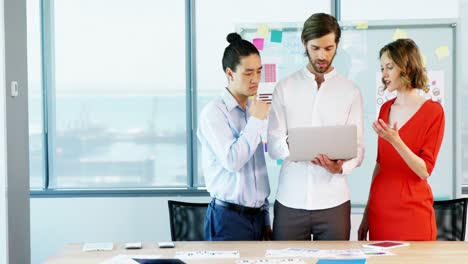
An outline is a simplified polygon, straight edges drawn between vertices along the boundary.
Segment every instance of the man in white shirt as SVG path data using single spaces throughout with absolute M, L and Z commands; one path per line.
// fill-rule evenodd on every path
M 359 89 L 349 80 L 337 72 L 332 65 L 341 34 L 340 28 L 335 18 L 327 14 L 319 13 L 311 16 L 305 21 L 301 37 L 309 62 L 305 68 L 294 73 L 278 83 L 274 91 L 268 126 L 268 153 L 273 160 L 283 159 L 274 209 L 273 240 L 310 240 L 312 234 L 314 240 L 349 240 L 350 230 L 350 197 L 346 177 L 352 170 L 360 165 L 364 156 L 363 133 L 363 110 L 362 99 Z M 331 160 L 325 155 L 319 155 L 310 161 L 293 162 L 286 159 L 289 155 L 288 140 L 288 129 L 298 127 L 345 125 L 357 125 L 357 157 L 348 161 Z

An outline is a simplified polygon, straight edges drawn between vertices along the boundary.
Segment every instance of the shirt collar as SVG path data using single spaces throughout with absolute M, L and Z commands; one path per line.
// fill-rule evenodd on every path
M 221 96 L 225 104 L 228 111 L 231 112 L 234 108 L 238 107 L 241 109 L 243 108 L 238 104 L 236 100 L 226 87 L 222 92 Z
M 324 75 L 324 79 L 327 80 L 332 78 L 336 76 L 337 72 L 336 68 L 334 67 L 331 71 L 325 74 Z M 307 65 L 304 69 L 304 74 L 308 77 L 314 80 L 315 80 L 315 75 L 308 70 Z

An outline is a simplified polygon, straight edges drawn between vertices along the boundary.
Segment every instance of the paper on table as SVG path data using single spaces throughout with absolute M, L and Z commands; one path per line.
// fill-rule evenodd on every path
M 138 264 L 138 262 L 137 262 L 132 259 L 127 255 L 118 255 L 114 257 L 101 263 L 102 264 Z
M 366 258 L 370 256 L 389 256 L 394 254 L 383 250 L 367 248 L 356 249 L 338 250 L 322 250 L 316 249 L 294 248 L 288 248 L 280 250 L 267 250 L 266 257 L 293 257 L 316 258 L 353 259 L 360 258 Z
M 382 249 L 384 248 L 387 249 L 405 246 L 408 246 L 409 244 L 408 242 L 392 241 L 380 241 L 382 242 L 377 242 L 363 245 L 363 247 L 373 248 Z
M 140 263 L 134 260 L 135 259 L 159 259 L 162 257 L 159 255 L 118 255 L 114 257 L 101 263 L 102 264 L 138 264 Z
M 258 259 L 254 260 L 240 260 L 235 263 L 242 264 L 286 264 L 302 264 L 306 263 L 302 260 L 300 259 Z
M 108 251 L 113 249 L 113 243 L 111 242 L 107 243 L 85 243 L 82 250 L 86 252 L 89 251 Z
M 315 249 L 295 248 L 285 248 L 287 249 L 277 250 L 267 250 L 266 253 L 266 257 L 316 257 L 319 251 L 321 250 Z
M 317 263 L 315 264 L 364 264 L 366 263 L 366 259 L 319 259 Z
M 186 259 L 206 259 L 219 258 L 221 259 L 226 258 L 228 259 L 237 258 L 241 257 L 239 251 L 186 251 L 184 252 L 176 252 L 175 258 Z

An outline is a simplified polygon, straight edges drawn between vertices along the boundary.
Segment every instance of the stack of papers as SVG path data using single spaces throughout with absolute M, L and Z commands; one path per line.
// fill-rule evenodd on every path
M 224 258 L 229 259 L 237 258 L 241 257 L 239 251 L 187 251 L 185 252 L 176 252 L 175 258 L 186 259 L 222 259 Z
M 275 250 L 267 250 L 266 253 L 266 257 L 311 257 L 316 257 L 320 251 L 319 249 L 315 249 L 295 248 L 285 248 L 287 249 Z
M 86 252 L 91 251 L 108 251 L 113 249 L 113 243 L 109 242 L 111 243 L 85 243 L 82 250 Z
M 370 256 L 390 256 L 395 254 L 379 249 L 368 248 L 358 249 L 336 250 L 321 250 L 317 249 L 297 248 L 288 248 L 280 250 L 267 250 L 266 257 L 295 257 L 310 258 L 345 259 L 359 259 L 366 258 Z
M 161 256 L 157 255 L 118 255 L 100 264 L 153 264 L 151 263 L 157 264 L 162 263 L 166 264 L 170 263 L 177 264 L 181 264 L 186 263 L 178 259 L 172 259 L 162 258 Z
M 242 264 L 305 264 L 305 262 L 303 260 L 299 259 L 258 259 L 254 260 L 240 260 L 235 263 Z
M 157 259 L 161 257 L 158 255 L 118 255 L 106 261 L 101 263 L 102 264 L 138 264 L 140 263 L 133 259 Z

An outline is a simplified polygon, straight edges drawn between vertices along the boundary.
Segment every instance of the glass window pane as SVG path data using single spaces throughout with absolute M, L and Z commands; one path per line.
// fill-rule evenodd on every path
M 56 0 L 54 7 L 54 62 L 55 84 L 51 87 L 54 93 L 50 123 L 52 127 L 51 143 L 56 152 L 52 153 L 51 188 L 96 188 L 185 186 L 187 182 L 186 133 L 185 41 L 185 0 L 161 2 L 152 0 L 79 0 Z
M 225 0 L 221 1 L 197 0 L 195 5 L 196 17 L 196 60 L 197 114 L 203 109 L 204 105 L 211 100 L 214 96 L 219 95 L 227 84 L 227 80 L 225 75 L 222 70 L 221 60 L 225 48 L 228 44 L 226 37 L 228 33 L 236 31 L 236 26 L 249 24 L 277 22 L 278 24 L 290 22 L 299 22 L 303 23 L 312 13 L 320 12 L 331 13 L 331 3 L 327 1 L 293 0 L 294 1 L 268 0 L 255 1 L 243 0 L 236 1 L 236 5 L 232 5 L 230 1 Z M 276 189 L 277 179 L 280 167 L 267 156 L 266 159 L 273 196 Z M 201 159 L 200 146 L 198 141 L 198 185 L 204 185 L 203 173 L 201 167 Z M 227 6 L 229 6 L 229 12 L 224 12 Z M 213 21 L 216 21 L 216 26 L 213 26 Z M 213 10 L 220 10 L 220 12 L 213 12 Z M 296 40 L 300 43 L 300 39 Z
M 43 188 L 44 170 L 44 156 L 43 133 L 43 119 L 42 96 L 42 80 L 41 41 L 40 0 L 34 1 L 27 1 L 27 53 L 28 75 L 28 99 L 29 121 L 29 153 L 30 175 L 30 188 L 34 189 Z
M 462 147 L 461 145 L 462 156 L 461 160 L 463 175 L 463 184 L 468 185 L 468 51 L 464 48 L 457 49 L 461 52 L 460 60 L 458 60 L 461 67 L 461 81 L 462 109 L 461 113 L 462 121 L 461 128 L 462 126 L 462 134 L 461 132 L 462 140 Z M 461 35 L 460 47 L 467 47 L 468 43 L 468 1 L 460 1 L 460 11 L 459 15 L 460 23 L 460 27 L 459 31 Z

